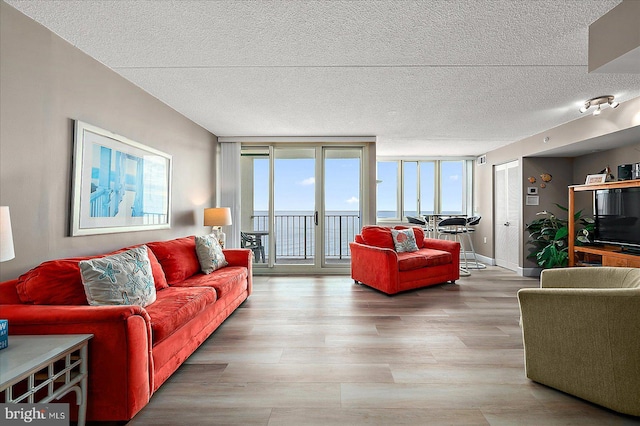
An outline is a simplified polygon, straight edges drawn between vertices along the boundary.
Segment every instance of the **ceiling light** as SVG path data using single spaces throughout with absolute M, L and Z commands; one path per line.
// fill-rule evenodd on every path
M 585 101 L 584 105 L 579 110 L 582 114 L 588 110 L 593 106 L 597 106 L 597 108 L 592 115 L 598 115 L 601 113 L 602 105 L 608 104 L 611 108 L 615 108 L 619 106 L 618 102 L 614 101 L 614 95 L 608 95 L 606 96 L 601 96 L 590 99 Z

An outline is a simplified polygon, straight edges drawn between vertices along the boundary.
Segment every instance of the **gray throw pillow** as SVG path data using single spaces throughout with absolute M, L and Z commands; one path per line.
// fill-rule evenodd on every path
M 216 270 L 228 265 L 221 247 L 215 235 L 210 234 L 208 235 L 195 237 L 196 251 L 198 257 L 202 272 L 206 274 L 209 274 Z
M 147 248 L 145 245 L 120 253 L 104 257 L 78 262 L 87 299 L 90 305 L 138 305 L 144 307 L 149 305 L 156 300 L 156 291 L 148 254 Z

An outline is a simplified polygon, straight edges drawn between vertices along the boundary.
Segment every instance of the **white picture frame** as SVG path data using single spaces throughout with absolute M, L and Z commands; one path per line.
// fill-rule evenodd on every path
M 601 184 L 606 182 L 606 180 L 607 174 L 594 174 L 592 175 L 587 175 L 585 182 L 586 185 L 597 184 Z
M 77 236 L 162 229 L 169 229 L 171 221 L 171 176 L 172 156 L 168 154 L 87 123 L 75 120 L 72 192 L 72 202 L 70 235 Z

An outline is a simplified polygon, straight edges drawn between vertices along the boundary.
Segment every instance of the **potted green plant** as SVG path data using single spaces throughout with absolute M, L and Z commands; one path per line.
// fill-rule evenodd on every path
M 543 268 L 547 269 L 549 268 L 564 267 L 568 266 L 568 220 L 560 218 L 553 213 L 547 211 L 537 212 L 539 218 L 526 225 L 526 230 L 530 232 L 528 244 L 534 245 L 527 258 L 535 259 L 536 263 Z M 576 226 L 575 245 L 580 246 L 590 243 L 590 237 L 594 229 L 594 219 L 582 216 L 582 209 L 574 214 L 574 222 Z M 567 213 L 568 209 L 558 204 L 554 204 L 560 209 Z

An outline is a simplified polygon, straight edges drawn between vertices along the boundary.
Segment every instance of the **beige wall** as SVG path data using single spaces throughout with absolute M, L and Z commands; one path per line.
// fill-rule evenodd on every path
M 16 255 L 16 259 L 0 264 L 0 280 L 13 278 L 44 260 L 70 256 L 101 253 L 129 245 L 150 241 L 203 233 L 202 210 L 215 200 L 215 153 L 216 137 L 178 113 L 6 4 L 0 2 L 0 204 L 10 206 Z M 173 155 L 172 226 L 170 230 L 123 233 L 96 236 L 68 237 L 73 137 L 73 122 L 76 118 Z
M 548 158 L 532 157 L 522 159 L 523 197 L 526 201 L 527 188 L 532 187 L 538 188 L 539 206 L 526 206 L 526 202 L 522 202 L 522 217 L 525 225 L 540 217 L 537 213 L 545 211 L 555 214 L 559 217 L 566 218 L 566 213 L 555 204 L 568 208 L 568 193 L 567 186 L 571 184 L 573 176 L 572 170 L 573 166 L 573 158 Z M 535 261 L 526 258 L 529 254 L 532 246 L 527 243 L 529 234 L 523 225 L 521 238 L 524 248 L 519 264 L 526 268 L 537 268 Z M 552 174 L 552 181 L 545 183 L 545 189 L 539 186 L 543 182 L 540 175 L 544 173 Z M 535 177 L 537 181 L 533 184 L 529 183 L 528 177 Z
M 483 217 L 475 235 L 474 243 L 477 253 L 492 259 L 494 255 L 493 220 L 493 166 L 518 159 L 522 168 L 525 158 L 534 157 L 542 152 L 571 145 L 640 125 L 640 97 L 623 103 L 616 109 L 606 108 L 599 117 L 589 115 L 527 138 L 504 147 L 487 153 L 487 164 L 475 167 L 474 186 L 475 202 L 474 211 Z M 618 164 L 631 162 L 630 158 L 638 158 L 637 149 L 627 147 L 588 155 L 591 160 L 574 159 L 574 167 L 556 172 L 549 171 L 555 178 L 547 188 L 564 188 L 565 194 L 567 184 L 584 183 L 584 170 L 592 168 L 588 160 L 603 164 L 602 168 L 593 164 L 598 171 L 608 164 L 617 171 Z M 526 239 L 527 233 L 524 232 L 524 225 L 527 221 L 530 211 L 524 209 L 524 201 L 526 194 L 526 171 L 522 170 L 523 182 L 522 242 L 519 255 L 521 267 L 531 267 L 531 264 L 523 262 L 527 252 Z M 538 162 L 528 163 L 528 167 L 545 168 L 545 159 L 551 162 L 552 158 L 540 158 Z M 548 142 L 544 142 L 544 137 L 549 137 Z M 564 176 L 562 181 L 555 176 Z M 482 242 L 485 236 L 488 243 Z M 607 150 L 606 145 L 599 148 Z M 566 200 L 561 204 L 566 206 Z M 550 189 L 545 194 L 551 193 Z

